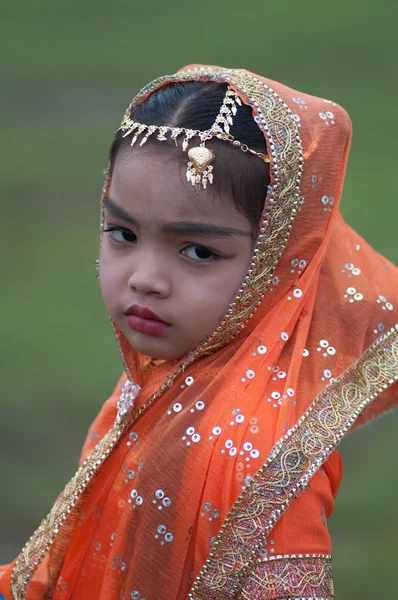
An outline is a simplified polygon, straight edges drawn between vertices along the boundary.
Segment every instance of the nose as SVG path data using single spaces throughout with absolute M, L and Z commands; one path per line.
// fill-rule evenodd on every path
M 170 270 L 162 262 L 159 256 L 152 256 L 143 257 L 142 252 L 140 257 L 136 256 L 136 260 L 131 271 L 128 282 L 129 287 L 135 292 L 144 295 L 155 295 L 164 298 L 169 296 L 171 291 L 171 283 Z

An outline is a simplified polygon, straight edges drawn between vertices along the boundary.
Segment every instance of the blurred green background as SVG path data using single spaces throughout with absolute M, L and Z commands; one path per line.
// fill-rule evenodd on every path
M 76 1 L 18 0 L 2 3 L 0 26 L 1 197 L 2 201 L 1 242 L 2 284 L 1 299 L 0 528 L 0 563 L 12 560 L 74 471 L 87 428 L 123 370 L 94 275 L 102 175 L 112 134 L 132 96 L 148 81 L 194 61 L 233 67 L 244 67 L 306 92 L 335 100 L 349 110 L 355 129 L 342 207 L 346 220 L 383 254 L 394 261 L 398 259 L 396 181 L 398 119 L 396 63 L 398 45 L 396 32 L 397 2 L 353 0 L 282 2 L 168 2 Z M 347 439 L 341 448 L 345 461 L 345 476 L 330 525 L 334 541 L 334 568 L 337 597 L 341 600 L 393 598 L 398 588 L 397 437 L 398 410 Z

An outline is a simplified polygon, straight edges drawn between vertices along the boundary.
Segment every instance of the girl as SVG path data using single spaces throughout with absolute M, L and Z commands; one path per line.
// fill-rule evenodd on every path
M 397 402 L 398 344 L 395 308 L 397 298 L 396 269 L 345 224 L 338 209 L 352 130 L 348 115 L 334 103 L 297 92 L 244 70 L 189 66 L 172 76 L 162 77 L 144 88 L 130 105 L 113 142 L 103 194 L 100 265 L 101 288 L 123 358 L 125 373 L 89 431 L 79 469 L 14 563 L 0 570 L 0 592 L 8 599 L 105 600 L 334 598 L 331 568 L 331 544 L 327 524 L 341 480 L 342 466 L 336 447 L 348 432 L 388 410 Z

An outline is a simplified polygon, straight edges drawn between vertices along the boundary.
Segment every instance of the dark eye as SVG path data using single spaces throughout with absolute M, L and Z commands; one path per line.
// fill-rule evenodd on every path
M 207 248 L 202 246 L 196 245 L 192 245 L 187 247 L 183 251 L 184 255 L 198 262 L 203 261 L 209 262 L 216 258 L 216 254 Z
M 109 233 L 112 240 L 117 243 L 132 243 L 136 242 L 136 235 L 130 230 L 126 228 L 118 227 L 109 227 L 108 229 L 104 229 L 104 233 Z

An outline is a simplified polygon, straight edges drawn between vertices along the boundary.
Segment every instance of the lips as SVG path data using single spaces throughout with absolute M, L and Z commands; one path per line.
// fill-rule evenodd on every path
M 147 308 L 137 305 L 131 305 L 126 312 L 128 325 L 133 330 L 150 335 L 161 335 L 164 331 L 170 327 L 170 324 L 164 321 L 157 315 Z

